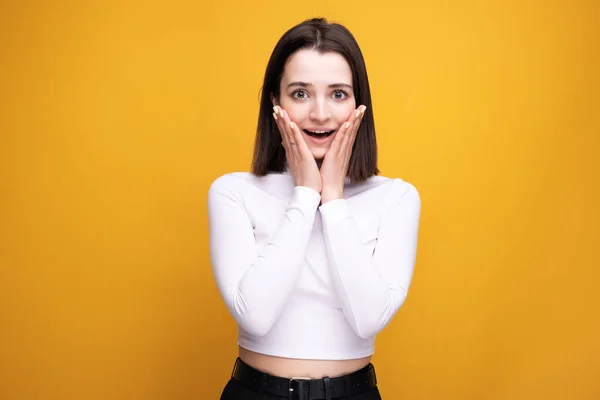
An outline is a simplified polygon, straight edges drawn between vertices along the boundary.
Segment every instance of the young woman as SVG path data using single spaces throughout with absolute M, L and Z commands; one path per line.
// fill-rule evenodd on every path
M 239 326 L 238 338 L 239 352 L 232 375 L 221 396 L 221 400 L 286 399 L 308 400 L 325 399 L 380 400 L 374 367 L 371 363 L 375 337 L 390 321 L 406 298 L 415 264 L 421 198 L 414 186 L 402 180 L 378 176 L 376 141 L 368 78 L 362 54 L 353 36 L 345 27 L 319 19 L 310 19 L 292 28 L 281 37 L 272 54 L 265 73 L 252 169 L 251 173 L 231 173 L 220 177 L 211 185 L 208 198 L 211 260 L 215 279 L 224 302 Z

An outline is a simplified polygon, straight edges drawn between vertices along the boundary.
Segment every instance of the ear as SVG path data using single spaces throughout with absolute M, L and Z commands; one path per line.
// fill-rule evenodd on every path
M 279 101 L 275 97 L 272 92 L 270 95 L 270 98 L 273 105 L 274 106 L 279 106 Z

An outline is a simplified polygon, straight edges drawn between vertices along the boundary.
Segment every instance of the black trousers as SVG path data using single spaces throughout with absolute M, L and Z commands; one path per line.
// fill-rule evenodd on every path
M 255 390 L 248 387 L 241 382 L 232 377 L 227 383 L 221 395 L 220 400 L 289 400 L 291 396 L 279 396 L 266 393 L 260 394 Z M 382 400 L 377 386 L 375 386 L 359 394 L 348 397 L 333 397 L 337 400 Z M 349 374 L 347 376 L 360 372 L 362 370 Z

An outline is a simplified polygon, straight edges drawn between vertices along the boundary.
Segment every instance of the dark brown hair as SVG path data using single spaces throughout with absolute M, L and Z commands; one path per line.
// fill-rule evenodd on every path
M 336 52 L 343 56 L 351 68 L 356 105 L 364 104 L 367 108 L 357 134 L 350 161 L 347 175 L 353 183 L 359 183 L 379 173 L 377 165 L 377 148 L 372 105 L 368 78 L 363 55 L 355 39 L 349 30 L 340 24 L 327 22 L 325 18 L 313 18 L 305 21 L 288 30 L 280 39 L 273 50 L 267 66 L 262 87 L 256 139 L 252 165 L 252 173 L 258 176 L 263 176 L 271 172 L 283 172 L 285 168 L 285 150 L 281 144 L 281 137 L 273 117 L 271 95 L 278 99 L 280 95 L 280 84 L 285 64 L 289 57 L 299 50 L 307 48 L 321 52 Z

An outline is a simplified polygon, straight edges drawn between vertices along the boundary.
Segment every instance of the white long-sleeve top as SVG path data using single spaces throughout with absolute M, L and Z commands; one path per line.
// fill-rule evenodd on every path
M 321 205 L 319 193 L 307 187 L 295 186 L 290 172 L 257 177 L 249 173 L 239 172 L 224 175 L 215 180 L 209 189 L 208 202 L 211 265 L 219 291 L 228 309 L 238 324 L 238 345 L 263 354 L 290 358 L 339 360 L 359 358 L 373 354 L 375 337 L 390 321 L 406 298 L 415 266 L 420 209 L 420 197 L 414 186 L 402 180 L 376 176 L 359 185 L 345 183 L 344 197 Z

